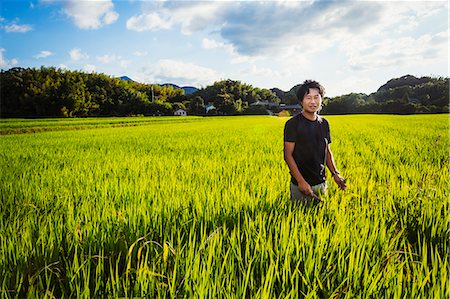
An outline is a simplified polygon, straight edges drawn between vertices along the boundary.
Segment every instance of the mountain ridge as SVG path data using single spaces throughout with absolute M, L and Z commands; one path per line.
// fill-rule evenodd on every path
M 185 95 L 188 95 L 193 93 L 197 91 L 199 89 L 193 86 L 180 86 L 176 84 L 172 83 L 164 83 L 162 84 L 157 84 L 160 86 L 170 86 L 174 88 L 183 89 Z M 123 76 L 121 76 L 118 78 L 125 81 L 138 82 L 125 75 Z

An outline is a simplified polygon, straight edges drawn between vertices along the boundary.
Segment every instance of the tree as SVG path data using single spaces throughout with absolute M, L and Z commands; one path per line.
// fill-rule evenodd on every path
M 232 95 L 228 93 L 224 93 L 217 95 L 217 96 L 214 100 L 214 105 L 216 108 L 218 113 L 220 114 L 227 115 L 231 115 L 236 113 L 237 111 L 235 106 L 234 105 L 234 99 Z
M 345 95 L 336 97 L 329 99 L 327 105 L 324 104 L 323 113 L 338 114 L 349 113 L 355 113 L 360 112 L 360 108 L 365 104 L 367 97 L 365 94 L 357 93 L 352 93 Z
M 185 105 L 184 104 L 179 102 L 176 102 L 172 104 L 172 109 L 173 111 L 177 111 L 177 110 L 181 109 L 186 111 L 187 110 Z
M 188 105 L 189 112 L 192 114 L 196 115 L 200 115 L 204 113 L 205 111 L 205 107 L 203 98 L 200 96 L 196 96 L 192 98 Z
M 195 96 L 199 96 L 207 103 L 213 103 L 219 114 L 228 115 L 242 113 L 251 105 L 249 104 L 259 101 L 264 101 L 272 103 L 278 103 L 280 100 L 275 93 L 267 89 L 259 89 L 247 84 L 244 84 L 238 81 L 228 79 L 216 82 L 211 86 L 200 89 L 196 92 L 195 92 L 191 98 L 191 102 Z
M 170 85 L 145 84 L 113 78 L 104 74 L 88 73 L 43 67 L 39 68 L 13 68 L 0 72 L 0 117 L 28 117 L 63 116 L 67 117 L 90 116 L 120 116 L 140 114 L 152 115 L 157 114 L 172 114 L 174 109 L 184 107 L 189 109 L 190 113 L 199 115 L 204 113 L 205 105 L 213 103 L 217 109 L 213 112 L 225 115 L 258 112 L 251 104 L 256 102 L 277 103 L 281 100 L 287 104 L 297 104 L 296 93 L 300 85 L 295 86 L 285 93 L 277 89 L 270 90 L 257 88 L 239 81 L 229 79 L 216 82 L 212 85 L 198 90 L 192 95 L 184 95 L 183 89 Z M 353 93 L 324 100 L 323 113 L 424 113 L 449 112 L 449 78 L 439 77 L 435 78 L 427 77 L 418 78 L 409 75 L 390 80 L 375 92 L 369 95 Z

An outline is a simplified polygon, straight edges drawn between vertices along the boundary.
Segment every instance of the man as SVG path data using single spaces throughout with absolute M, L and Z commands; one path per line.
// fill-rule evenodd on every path
M 292 202 L 300 202 L 308 204 L 314 201 L 320 201 L 320 195 L 325 193 L 327 187 L 325 173 L 325 165 L 328 167 L 334 180 L 340 189 L 346 190 L 346 183 L 344 178 L 340 174 L 336 167 L 330 147 L 331 140 L 330 133 L 329 124 L 327 120 L 319 116 L 318 113 L 321 108 L 324 91 L 323 87 L 319 82 L 311 80 L 306 80 L 300 87 L 297 93 L 297 97 L 302 108 L 302 112 L 286 122 L 284 132 L 284 158 L 289 168 L 291 176 L 291 180 L 290 189 Z

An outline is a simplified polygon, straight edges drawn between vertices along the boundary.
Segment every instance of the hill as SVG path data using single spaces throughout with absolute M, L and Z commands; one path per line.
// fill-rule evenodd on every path
M 185 95 L 187 95 L 192 94 L 198 90 L 198 88 L 190 86 L 185 86 L 181 88 L 184 90 Z
M 171 87 L 178 89 L 182 89 L 183 90 L 185 95 L 189 95 L 192 94 L 198 90 L 198 88 L 191 86 L 185 86 L 181 87 L 175 84 L 171 83 L 163 83 L 165 84 L 160 84 L 160 86 Z
M 125 81 L 129 81 L 136 82 L 127 76 L 122 76 L 118 78 Z
M 298 100 L 296 95 L 297 91 L 300 86 L 300 84 L 298 84 L 294 86 L 288 91 L 287 92 L 275 87 L 275 88 L 270 89 L 271 91 L 275 93 L 278 98 L 280 99 L 281 103 L 288 104 L 297 104 Z
M 385 90 L 387 90 L 404 86 L 408 86 L 413 87 L 418 85 L 425 84 L 432 81 L 433 79 L 429 77 L 424 77 L 418 78 L 414 76 L 410 75 L 406 75 L 399 78 L 395 78 L 390 80 L 385 84 L 379 87 L 378 91 L 377 92 Z
M 369 95 L 358 93 L 352 93 L 332 98 L 324 106 L 323 112 L 331 114 L 360 113 L 392 113 L 401 114 L 424 113 L 449 113 L 449 95 L 448 91 L 449 85 L 449 78 L 417 77 L 410 75 L 406 75 L 401 77 L 392 79 L 383 85 L 375 92 Z

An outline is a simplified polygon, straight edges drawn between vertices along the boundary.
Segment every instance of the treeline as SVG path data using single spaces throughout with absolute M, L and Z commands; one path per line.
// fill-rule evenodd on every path
M 0 75 L 1 89 L 1 108 L 0 113 L 1 117 L 75 117 L 98 116 L 166 115 L 173 115 L 174 111 L 182 109 L 194 115 L 215 114 L 227 115 L 245 113 L 268 113 L 248 106 L 256 101 L 264 101 L 279 102 L 278 98 L 269 90 L 256 88 L 238 81 L 226 80 L 217 82 L 190 95 L 185 95 L 183 90 L 170 85 L 144 84 L 112 77 L 102 74 L 63 70 L 54 68 L 41 67 L 40 69 L 30 68 L 13 68 L 6 71 L 2 70 Z M 206 110 L 206 105 L 213 105 L 214 109 Z
M 407 75 L 399 78 L 392 79 L 382 86 L 375 92 L 369 95 L 361 93 L 352 93 L 345 95 L 324 99 L 324 104 L 321 114 L 327 114 L 368 113 L 389 113 L 402 114 L 425 113 L 436 113 L 449 112 L 449 78 L 437 77 L 438 78 L 426 77 L 417 78 L 411 75 Z M 275 90 L 284 102 L 292 104 L 297 102 L 295 95 L 300 85 L 297 85 L 287 92 Z
M 207 101 L 206 103 L 214 106 L 216 109 L 209 110 L 207 114 L 220 114 L 224 115 L 245 114 L 267 114 L 269 106 L 268 103 L 272 103 L 272 107 L 277 107 L 281 100 L 271 90 L 257 88 L 250 85 L 241 83 L 240 81 L 228 80 L 223 80 L 214 83 L 213 85 L 199 90 L 194 93 L 194 101 Z M 267 104 L 260 105 L 251 105 L 258 102 Z M 191 103 L 195 105 L 197 103 Z
M 382 86 L 375 92 L 369 95 L 354 93 L 330 99 L 324 109 L 323 113 L 398 113 L 402 114 L 423 113 L 434 113 L 449 112 L 449 78 L 434 78 L 426 77 L 418 78 L 408 75 L 400 78 L 392 79 Z
M 88 74 L 83 72 L 41 67 L 40 69 L 30 68 L 14 68 L 0 72 L 0 94 L 1 98 L 0 117 L 72 117 L 105 116 L 160 115 L 173 115 L 174 111 L 182 109 L 192 115 L 223 115 L 276 113 L 284 108 L 278 104 L 299 104 L 295 95 L 299 84 L 287 92 L 277 89 L 261 89 L 235 80 L 223 80 L 198 90 L 192 94 L 185 95 L 183 90 L 169 85 L 143 84 L 95 73 Z M 323 114 L 367 113 L 426 113 L 449 112 L 449 78 L 418 78 L 409 75 L 391 80 L 370 95 L 354 93 L 337 97 L 324 99 Z
M 184 91 L 170 86 L 164 86 L 144 84 L 113 78 L 103 74 L 89 74 L 77 71 L 68 71 L 59 69 L 43 67 L 39 69 L 29 68 L 15 68 L 1 72 L 1 117 L 54 117 L 97 116 L 121 116 L 145 114 L 169 114 L 173 109 L 184 108 Z

